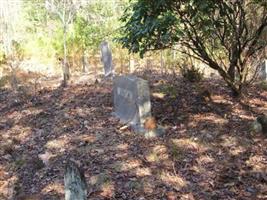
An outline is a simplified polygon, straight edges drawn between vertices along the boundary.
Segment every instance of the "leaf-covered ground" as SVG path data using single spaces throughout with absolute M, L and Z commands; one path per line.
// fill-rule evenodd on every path
M 8 90 L 0 90 L 0 199 L 39 199 L 64 199 L 64 183 L 63 178 L 65 162 L 69 159 L 73 160 L 79 164 L 84 171 L 88 186 L 88 199 L 134 199 L 138 200 L 151 199 L 173 200 L 177 199 L 198 200 L 267 199 L 267 139 L 260 133 L 254 133 L 250 131 L 250 124 L 258 114 L 267 111 L 267 92 L 262 91 L 255 86 L 248 90 L 248 96 L 240 101 L 232 98 L 228 90 L 220 80 L 206 80 L 200 83 L 192 84 L 178 78 L 172 81 L 172 77 L 164 77 L 151 73 L 145 73 L 145 78 L 150 79 L 152 107 L 152 111 L 158 122 L 167 128 L 166 134 L 161 138 L 147 139 L 124 128 L 112 115 L 111 81 L 103 80 L 97 84 L 70 84 L 67 88 L 57 87 L 51 87 L 44 82 L 45 87 L 34 97 L 19 94 L 15 94 Z M 205 87 L 211 92 L 211 99 L 205 98 Z

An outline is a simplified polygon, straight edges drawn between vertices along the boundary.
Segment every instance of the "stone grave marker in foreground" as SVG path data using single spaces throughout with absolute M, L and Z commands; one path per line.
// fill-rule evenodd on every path
M 65 196 L 65 200 L 86 200 L 87 198 L 87 186 L 86 181 L 84 175 L 76 164 L 72 161 L 68 161 L 67 165 L 66 163 L 64 178 Z
M 101 60 L 104 66 L 104 73 L 105 77 L 112 75 L 113 75 L 113 71 L 112 58 L 112 54 L 108 44 L 106 41 L 103 41 L 100 46 L 101 50 Z
M 115 116 L 119 118 L 122 123 L 128 124 L 132 127 L 135 132 L 144 134 L 146 137 L 160 135 L 163 130 L 147 130 L 144 126 L 147 119 L 151 117 L 151 110 L 150 93 L 149 88 L 148 81 L 142 79 L 135 76 L 130 75 L 128 76 L 118 76 L 114 78 L 113 94 L 114 112 Z
M 267 60 L 266 59 L 260 64 L 259 73 L 259 79 L 261 80 L 265 80 L 263 81 L 267 80 Z

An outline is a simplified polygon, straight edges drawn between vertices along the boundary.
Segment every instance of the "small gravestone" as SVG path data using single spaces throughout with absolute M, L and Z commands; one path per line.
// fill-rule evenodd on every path
M 260 64 L 259 73 L 259 79 L 261 80 L 265 80 L 263 81 L 267 80 L 267 60 L 266 59 Z
M 132 125 L 136 129 L 142 132 L 144 122 L 146 118 L 151 116 L 151 111 L 150 94 L 149 89 L 148 82 L 142 79 L 135 76 L 117 76 L 114 80 L 113 95 L 114 93 L 114 105 L 115 115 L 122 121 L 120 122 L 126 123 Z
M 112 56 L 108 43 L 105 41 L 103 41 L 100 46 L 101 50 L 101 60 L 104 66 L 104 73 L 106 77 L 112 75 L 113 75 L 113 69 L 112 60 Z
M 66 164 L 64 177 L 65 195 L 65 200 L 86 200 L 87 198 L 87 186 L 84 175 L 75 163 L 71 161 L 67 161 L 69 162 Z
M 151 110 L 150 93 L 149 88 L 148 81 L 142 79 L 135 76 L 130 75 L 128 76 L 119 76 L 115 77 L 114 81 L 113 94 L 114 107 L 115 113 L 114 111 L 115 116 L 119 118 L 122 123 L 129 124 L 133 128 L 135 132 L 146 134 L 148 133 L 144 126 L 147 119 L 151 117 Z M 151 133 L 148 134 L 151 135 Z

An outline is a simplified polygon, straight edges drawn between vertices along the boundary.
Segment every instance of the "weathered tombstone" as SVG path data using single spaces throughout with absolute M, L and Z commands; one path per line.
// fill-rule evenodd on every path
M 84 175 L 80 170 L 77 165 L 73 162 L 72 161 L 68 161 L 67 165 L 66 163 L 64 178 L 65 194 L 65 200 L 86 200 L 87 198 L 87 186 Z
M 137 130 L 142 132 L 144 122 L 146 118 L 151 116 L 151 112 L 150 95 L 149 89 L 148 82 L 142 79 L 135 76 L 128 75 L 130 76 L 119 76 L 115 77 L 113 90 L 115 115 L 121 120 L 121 122 L 129 124 L 133 126 Z
M 259 73 L 259 79 L 262 80 L 267 80 L 267 60 L 266 59 L 260 64 Z
M 101 50 L 101 60 L 104 66 L 104 73 L 106 77 L 112 75 L 113 75 L 113 70 L 112 59 L 112 55 L 110 50 L 109 47 L 108 43 L 105 41 L 103 41 L 100 46 Z
M 130 75 L 128 76 L 119 76 L 115 77 L 114 81 L 113 94 L 114 107 L 115 113 L 114 111 L 115 116 L 119 118 L 122 123 L 128 124 L 132 127 L 135 132 L 145 134 L 145 136 L 153 136 L 159 134 L 156 130 L 153 133 L 145 129 L 144 125 L 147 119 L 151 117 L 151 110 L 150 93 L 149 88 L 148 81 L 142 79 L 135 76 Z

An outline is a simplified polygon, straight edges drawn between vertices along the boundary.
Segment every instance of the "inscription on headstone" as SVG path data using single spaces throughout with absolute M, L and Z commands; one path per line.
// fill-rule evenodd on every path
M 142 79 L 135 76 L 119 76 L 114 78 L 113 97 L 115 114 L 121 121 L 121 122 L 129 124 L 133 127 L 135 131 L 140 132 L 145 132 L 144 127 L 144 123 L 147 118 L 151 116 L 151 108 L 150 97 L 149 86 L 147 81 Z
M 112 54 L 108 44 L 106 41 L 103 41 L 100 46 L 101 50 L 101 60 L 104 66 L 104 72 L 105 76 L 108 76 L 113 75 L 113 71 L 112 58 Z
M 130 102 L 133 98 L 132 92 L 122 88 L 118 87 L 117 90 L 117 94 L 129 100 Z

